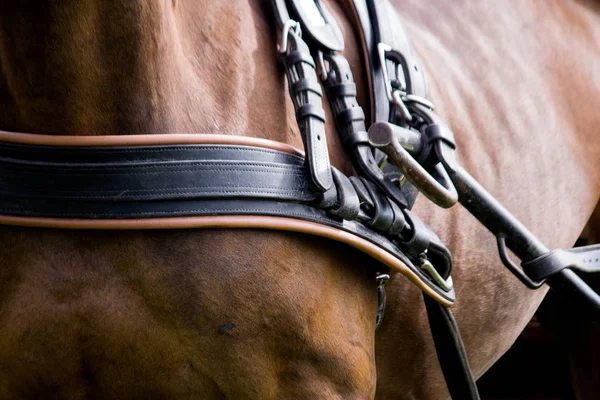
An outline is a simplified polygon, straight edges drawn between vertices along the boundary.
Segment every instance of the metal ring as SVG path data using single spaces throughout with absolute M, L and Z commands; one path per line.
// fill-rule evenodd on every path
M 435 109 L 435 105 L 432 102 L 427 99 L 423 97 L 412 94 L 406 94 L 402 96 L 402 100 L 407 103 L 417 103 L 422 105 L 428 108 L 432 111 L 436 110 Z

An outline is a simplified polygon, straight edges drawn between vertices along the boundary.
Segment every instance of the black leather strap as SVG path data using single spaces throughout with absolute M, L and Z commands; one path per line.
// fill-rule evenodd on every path
M 290 94 L 296 111 L 296 116 L 304 145 L 311 178 L 315 186 L 324 192 L 331 188 L 333 182 L 326 139 L 324 113 L 322 106 L 322 94 L 315 88 L 319 86 L 314 63 L 307 45 L 296 32 L 290 30 L 288 34 L 288 51 L 282 57 L 288 81 Z
M 275 20 L 278 29 L 281 29 L 286 22 L 291 19 L 287 7 L 286 0 L 271 0 L 273 8 Z
M 532 260 L 522 263 L 523 270 L 532 281 L 542 281 L 550 277 L 565 268 L 569 268 L 588 273 L 600 272 L 600 244 L 573 248 L 568 250 L 560 249 L 554 250 Z
M 383 69 L 388 67 L 381 64 L 377 48 L 380 43 L 387 45 L 396 53 L 400 55 L 400 60 L 406 76 L 406 93 L 427 98 L 427 89 L 424 71 L 415 55 L 412 45 L 405 31 L 398 22 L 389 2 L 385 0 L 353 0 L 355 10 L 361 26 L 368 56 L 369 70 L 371 77 L 373 105 L 374 111 L 373 121 L 388 121 L 390 117 L 390 103 L 386 93 Z
M 372 122 L 384 120 L 387 121 L 389 116 L 389 102 L 386 94 L 382 71 L 377 54 L 377 44 L 379 40 L 377 21 L 372 19 L 370 13 L 371 11 L 366 0 L 353 0 L 354 8 L 360 24 L 363 36 L 365 49 L 366 49 L 365 59 L 368 64 L 368 70 L 371 76 L 371 97 L 373 101 L 371 105 L 372 111 Z
M 29 215 L 37 209 L 30 205 L 24 208 L 24 203 L 36 201 L 43 211 L 46 201 L 73 202 L 73 209 L 64 208 L 65 216 L 77 214 L 78 203 L 95 202 L 106 203 L 105 212 L 109 213 L 112 205 L 128 202 L 137 202 L 142 213 L 144 208 L 161 201 L 188 199 L 237 198 L 257 198 L 314 203 L 318 201 L 320 192 L 307 178 L 303 159 L 293 155 L 255 147 L 206 145 L 131 147 L 48 147 L 0 143 L 0 191 L 2 212 L 17 215 Z
M 400 58 L 406 81 L 406 93 L 416 95 L 420 97 L 427 98 L 427 86 L 424 71 L 415 55 L 413 47 L 409 38 L 401 24 L 397 21 L 397 17 L 388 0 L 366 0 L 367 3 L 374 33 L 373 41 L 370 52 L 377 51 L 376 46 L 380 43 L 388 45 Z M 384 103 L 376 106 L 381 109 L 376 111 L 376 121 L 387 121 L 390 117 L 390 104 L 387 100 L 387 107 Z M 383 69 L 388 67 L 381 64 L 378 56 L 374 64 L 375 68 L 373 74 L 378 76 L 378 81 L 383 81 Z M 383 90 L 380 85 L 377 90 Z
M 408 122 L 405 118 L 392 103 L 390 99 L 391 93 L 401 89 L 402 93 L 423 98 L 427 98 L 427 89 L 424 71 L 415 55 L 412 45 L 406 33 L 398 21 L 394 11 L 387 0 L 353 0 L 354 9 L 360 23 L 364 39 L 365 57 L 369 66 L 371 96 L 372 100 L 372 122 L 389 122 L 409 128 Z M 400 189 L 392 190 L 388 187 L 386 193 L 401 205 L 412 207 L 418 194 L 417 189 L 407 180 L 397 181 L 401 174 L 397 167 L 388 162 L 383 168 L 384 182 L 394 181 L 401 182 Z M 385 164 L 385 155 L 377 149 L 373 155 L 380 165 Z M 397 195 L 398 191 L 402 193 L 402 199 Z M 402 76 L 396 76 L 396 71 L 400 72 Z M 389 50 L 383 52 L 384 47 Z M 401 83 L 405 86 L 400 89 Z
M 312 42 L 322 50 L 327 51 L 342 51 L 344 48 L 344 42 L 342 33 L 337 23 L 325 5 L 319 0 L 310 1 L 292 0 L 288 0 L 295 18 L 302 23 L 303 31 Z
M 426 307 L 431 330 L 439 362 L 446 381 L 447 386 L 452 399 L 461 400 L 479 400 L 479 395 L 478 390 L 469 365 L 465 348 L 462 340 L 455 320 L 449 308 L 443 306 L 424 295 L 424 300 Z
M 325 85 L 330 107 L 335 118 L 337 130 L 348 150 L 354 167 L 360 175 L 364 176 L 381 188 L 385 194 L 394 200 L 397 204 L 406 207 L 408 202 L 404 195 L 398 186 L 385 177 L 384 173 L 380 170 L 373 154 L 373 148 L 369 145 L 366 133 L 365 116 L 357 102 L 353 77 L 348 61 L 343 56 L 329 54 L 325 56 L 330 68 Z
M 339 216 L 344 219 L 349 220 L 353 220 L 357 218 L 360 212 L 360 199 L 349 178 L 336 169 L 334 168 L 332 171 L 338 197 L 339 200 L 336 207 L 330 208 L 328 211 L 332 214 Z

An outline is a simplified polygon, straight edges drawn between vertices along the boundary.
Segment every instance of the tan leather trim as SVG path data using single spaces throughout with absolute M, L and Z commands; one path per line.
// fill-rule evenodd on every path
M 215 134 L 158 134 L 99 136 L 58 136 L 0 131 L 0 141 L 13 143 L 37 145 L 58 146 L 131 146 L 154 145 L 209 144 L 237 145 L 266 148 L 304 157 L 304 152 L 292 146 L 271 140 L 251 137 Z
M 371 243 L 353 234 L 321 224 L 291 218 L 267 216 L 238 216 L 234 215 L 220 216 L 208 216 L 138 219 L 108 219 L 102 220 L 41 218 L 0 215 L 0 224 L 44 228 L 130 230 L 145 229 L 225 228 L 263 229 L 289 231 L 314 235 L 345 243 L 363 252 L 386 265 L 393 270 L 403 274 L 423 291 L 438 302 L 448 307 L 454 304 L 440 296 L 420 280 L 418 276 L 407 267 L 402 261 Z

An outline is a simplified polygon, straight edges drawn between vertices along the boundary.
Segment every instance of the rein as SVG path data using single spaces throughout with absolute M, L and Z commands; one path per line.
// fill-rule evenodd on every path
M 456 163 L 454 135 L 427 98 L 425 74 L 402 27 L 390 19 L 391 7 L 386 0 L 354 0 L 350 3 L 361 35 L 368 76 L 372 120 L 368 124 L 356 97 L 356 87 L 348 61 L 339 53 L 345 48 L 341 30 L 323 3 L 294 0 L 273 0 L 275 21 L 281 34 L 279 49 L 304 146 L 303 151 L 275 141 L 237 136 L 183 134 L 79 137 L 0 132 L 0 224 L 61 229 L 120 229 L 253 228 L 300 232 L 343 242 L 373 257 L 387 269 L 403 274 L 422 290 L 439 361 L 453 399 L 479 399 L 458 328 L 449 308 L 456 300 L 451 277 L 452 259 L 450 252 L 436 234 L 410 210 L 420 192 L 441 207 L 448 208 L 459 202 L 497 237 L 501 261 L 525 284 L 533 290 L 545 283 L 576 298 L 600 321 L 600 298 L 572 271 L 600 272 L 600 246 L 550 251 Z M 348 177 L 330 165 L 326 138 L 323 87 L 335 120 L 337 129 L 357 175 Z M 377 268 L 379 299 L 377 326 L 381 323 L 385 302 L 384 282 L 390 277 Z M 523 261 L 521 268 L 508 258 L 507 247 Z

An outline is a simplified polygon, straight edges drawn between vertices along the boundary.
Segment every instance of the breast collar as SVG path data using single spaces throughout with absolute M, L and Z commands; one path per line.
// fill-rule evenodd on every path
M 339 28 L 325 7 L 319 2 L 315 3 L 326 24 L 317 26 L 299 1 L 286 3 L 274 1 L 278 23 L 284 33 L 281 48 L 282 59 L 304 144 L 304 151 L 264 139 L 219 135 L 153 135 L 74 137 L 0 132 L 0 224 L 54 228 L 85 229 L 254 228 L 285 230 L 312 234 L 347 243 L 371 256 L 392 270 L 401 272 L 427 294 L 446 307 L 455 301 L 450 277 L 451 261 L 450 253 L 436 235 L 409 210 L 417 193 L 408 181 L 397 183 L 401 172 L 394 167 L 380 168 L 386 156 L 369 145 L 363 113 L 356 100 L 356 90 L 347 61 L 335 52 L 343 50 L 343 40 Z M 353 7 L 361 24 L 368 64 L 374 117 L 399 122 L 405 110 L 397 110 L 393 102 L 396 95 L 425 99 L 426 94 L 424 75 L 416 72 L 416 61 L 404 32 L 399 43 L 396 35 L 380 30 L 383 2 L 356 2 Z M 338 128 L 358 175 L 348 178 L 329 164 L 321 90 L 311 50 L 317 53 L 325 75 L 325 62 L 329 66 L 325 85 Z M 300 21 L 292 28 L 287 5 Z M 310 46 L 300 37 L 300 25 L 304 28 Z M 377 45 L 387 33 L 390 38 L 385 47 Z M 395 75 L 390 76 L 381 63 L 387 63 Z

